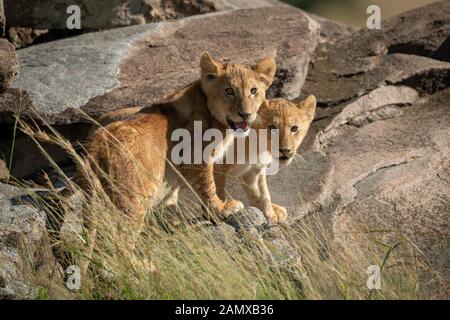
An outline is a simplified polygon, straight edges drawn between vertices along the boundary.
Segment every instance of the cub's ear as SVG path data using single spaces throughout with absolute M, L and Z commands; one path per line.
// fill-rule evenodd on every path
M 317 104 L 316 97 L 313 95 L 309 95 L 305 100 L 301 102 L 297 105 L 302 111 L 306 117 L 308 122 L 312 122 L 313 118 L 314 120 L 316 106 Z
M 200 66 L 203 74 L 211 75 L 216 77 L 219 76 L 220 72 L 223 68 L 223 65 L 219 62 L 214 60 L 208 52 L 203 52 L 201 56 L 200 62 Z
M 265 58 L 260 61 L 254 66 L 253 65 L 253 70 L 259 74 L 260 76 L 260 80 L 265 83 L 268 88 L 272 83 L 274 79 L 276 71 L 276 63 L 274 58 Z

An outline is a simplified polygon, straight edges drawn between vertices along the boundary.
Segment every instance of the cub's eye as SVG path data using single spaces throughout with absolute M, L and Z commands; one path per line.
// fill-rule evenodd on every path
M 257 92 L 257 88 L 252 88 L 250 91 L 252 95 L 255 95 Z
M 295 133 L 296 132 L 300 129 L 299 128 L 298 126 L 292 126 L 291 128 L 291 132 Z
M 234 96 L 234 90 L 231 88 L 227 88 L 226 87 L 225 92 L 228 96 Z
M 276 130 L 276 127 L 273 125 L 271 125 L 268 127 L 270 131 Z
M 207 77 L 208 80 L 215 80 L 216 78 L 216 76 L 212 74 L 208 74 Z

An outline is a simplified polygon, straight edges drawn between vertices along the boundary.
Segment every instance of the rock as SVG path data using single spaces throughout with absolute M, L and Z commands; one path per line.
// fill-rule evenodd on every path
M 268 178 L 270 191 L 274 202 L 287 207 L 290 224 L 301 218 L 319 219 L 336 242 L 349 248 L 356 243 L 348 243 L 348 233 L 384 230 L 381 234 L 377 234 L 379 240 L 388 243 L 395 237 L 403 239 L 403 245 L 395 252 L 404 258 L 405 263 L 417 263 L 410 256 L 412 246 L 416 247 L 419 261 L 425 261 L 423 267 L 418 268 L 423 297 L 434 298 L 448 297 L 449 291 L 445 287 L 445 280 L 450 278 L 450 237 L 449 233 L 450 209 L 450 89 L 413 101 L 417 94 L 413 89 L 380 87 L 372 96 L 374 100 L 370 101 L 364 96 L 344 107 L 330 123 L 328 133 L 323 129 L 313 136 L 316 142 L 305 146 L 300 151 L 301 155 L 289 166 L 276 175 Z M 396 105 L 378 93 L 397 90 L 404 91 L 404 100 Z M 238 189 L 230 193 L 241 200 L 242 191 Z M 349 118 L 361 105 L 360 111 Z M 440 274 L 429 273 L 430 268 Z M 340 125 L 342 119 L 348 119 Z M 355 119 L 360 120 L 355 126 Z
M 450 79 L 449 63 L 450 59 L 449 41 L 450 29 L 450 2 L 442 1 L 384 20 L 382 30 L 370 30 L 363 28 L 349 36 L 335 43 L 329 43 L 316 54 L 311 63 L 312 67 L 305 84 L 303 95 L 314 93 L 318 99 L 319 104 L 333 106 L 365 94 L 383 84 L 407 84 L 422 92 L 432 93 L 437 90 L 445 88 Z
M 226 223 L 220 223 L 218 224 L 207 228 L 205 229 L 209 231 L 210 236 L 226 248 L 230 248 L 233 244 L 234 237 L 236 236 L 236 231 L 233 227 Z
M 6 20 L 5 18 L 4 9 L 3 0 L 0 0 L 0 37 L 1 39 L 4 35 L 5 31 Z
M 281 227 L 277 225 L 268 225 L 265 217 L 262 211 L 254 207 L 247 207 L 239 213 L 230 216 L 225 220 L 225 224 L 229 228 L 224 230 L 222 225 L 218 225 L 214 234 L 223 244 L 227 245 L 227 235 L 232 234 L 230 230 L 227 234 L 225 231 L 231 228 L 245 243 L 252 247 L 256 246 L 254 239 L 258 240 L 258 248 L 254 250 L 259 250 L 263 249 L 266 255 L 268 264 L 275 266 L 281 270 L 298 283 L 300 288 L 302 279 L 304 275 L 300 273 L 301 261 L 301 257 L 297 248 L 291 244 L 285 235 Z M 252 241 L 246 243 L 247 237 L 251 235 Z
M 349 36 L 353 33 L 357 31 L 357 28 L 343 24 L 343 23 L 327 19 L 319 16 L 312 13 L 307 13 L 309 16 L 320 24 L 320 43 L 326 43 L 331 44 L 341 39 Z
M 0 158 L 0 181 L 7 181 L 5 180 L 9 179 L 9 171 L 4 160 Z
M 450 165 L 449 132 L 450 114 L 450 90 L 446 89 L 431 96 L 422 98 L 414 102 L 405 94 L 404 101 L 399 104 L 380 106 L 381 97 L 369 103 L 364 96 L 346 106 L 317 137 L 317 146 L 303 151 L 306 163 L 288 168 L 278 176 L 269 178 L 274 201 L 287 206 L 290 215 L 319 214 L 338 241 L 344 233 L 355 230 L 355 223 L 374 229 L 392 230 L 386 234 L 398 233 L 403 235 L 424 254 L 421 258 L 448 279 L 450 275 L 449 256 L 450 186 L 449 179 Z M 420 283 L 433 283 L 427 288 L 429 297 L 445 297 L 449 292 L 439 293 L 439 279 L 433 278 Z M 365 106 L 353 118 L 347 118 L 354 106 Z M 287 183 L 298 192 L 294 194 L 283 192 L 282 186 Z M 346 118 L 345 125 L 335 126 Z M 422 270 L 421 277 L 425 274 L 430 277 L 427 271 Z M 373 108 L 377 108 L 375 118 Z M 415 96 L 412 90 L 411 98 Z M 373 91 L 385 90 L 381 88 Z M 414 104 L 409 106 L 405 102 Z
M 11 176 L 20 179 L 33 177 L 35 178 L 42 173 L 41 170 L 45 169 L 48 173 L 48 169 L 54 168 L 48 158 L 49 157 L 57 163 L 61 163 L 69 158 L 67 152 L 55 144 L 39 141 L 39 145 L 29 136 L 23 133 L 15 132 L 14 139 L 10 139 L 3 141 L 0 140 L 0 155 L 2 155 Z M 54 129 L 64 138 L 75 143 L 78 141 L 85 141 L 90 127 L 85 124 L 75 124 L 71 126 L 55 126 Z M 10 132 L 7 137 L 13 137 L 12 127 Z M 46 156 L 41 150 L 45 150 Z
M 369 116 L 375 112 L 392 105 L 410 105 L 418 99 L 418 92 L 410 87 L 402 86 L 384 86 L 376 89 L 344 107 L 342 111 L 337 115 L 318 137 L 319 141 L 324 144 L 333 137 L 340 127 L 348 123 L 352 124 L 357 123 L 362 124 Z M 377 120 L 381 119 L 380 116 Z
M 388 39 L 387 43 L 388 54 L 401 53 L 427 57 L 432 58 L 437 60 L 450 61 L 450 5 L 448 1 L 442 0 L 419 9 L 413 10 L 385 21 L 382 28 L 385 37 Z
M 441 298 L 449 296 L 448 280 L 450 276 L 450 236 L 449 232 L 450 210 L 450 66 L 446 47 L 450 34 L 447 21 L 450 1 L 437 3 L 384 21 L 382 31 L 360 30 L 335 42 L 327 40 L 317 48 L 310 66 L 302 95 L 315 94 L 319 101 L 316 117 L 295 161 L 276 175 L 268 177 L 270 191 L 274 203 L 287 207 L 290 225 L 300 219 L 319 219 L 333 237 L 333 242 L 349 248 L 355 244 L 349 243 L 344 235 L 356 232 L 367 232 L 372 235 L 374 230 L 379 230 L 376 240 L 389 244 L 396 239 L 404 242 L 395 252 L 407 263 L 417 263 L 422 297 Z M 230 193 L 237 199 L 242 199 L 242 192 L 237 183 L 230 183 Z M 417 42 L 423 44 L 423 50 L 418 50 Z M 418 256 L 412 259 L 411 250 Z
M 119 0 L 102 1 L 100 0 L 88 1 L 84 0 L 72 1 L 66 0 L 38 1 L 16 0 L 5 0 L 6 15 L 8 18 L 8 25 L 16 27 L 22 27 L 38 29 L 67 29 L 66 21 L 70 14 L 67 14 L 67 8 L 72 5 L 78 5 L 81 11 L 81 25 L 83 29 L 106 29 L 158 21 L 167 19 L 183 17 L 188 15 L 211 12 L 215 11 L 215 7 L 214 2 L 206 0 L 199 0 L 177 1 L 132 0 L 125 3 Z
M 401 234 L 421 252 L 420 257 L 428 262 L 431 268 L 443 274 L 444 278 L 450 277 L 449 251 L 450 191 L 450 150 L 449 146 L 450 136 L 450 88 L 433 95 L 414 100 L 414 91 L 409 95 L 404 93 L 404 102 L 392 104 L 381 96 L 371 102 L 364 96 L 343 108 L 325 129 L 312 136 L 317 141 L 301 149 L 302 157 L 276 175 L 269 177 L 269 187 L 274 202 L 287 207 L 290 221 L 305 217 L 318 216 L 337 241 L 341 241 L 341 235 L 355 232 L 355 222 L 367 229 L 386 230 L 386 235 Z M 427 270 L 421 269 L 421 275 L 433 278 L 420 283 L 430 282 L 427 297 L 444 297 L 449 291 L 439 294 L 439 277 L 432 277 Z M 348 118 L 359 106 L 365 106 L 359 112 Z M 411 251 L 405 250 L 407 245 L 400 251 L 406 255 Z M 286 192 L 287 185 L 296 192 Z M 392 90 L 381 87 L 374 91 Z M 347 119 L 341 126 L 342 119 Z M 399 86 L 398 91 L 405 90 Z M 381 106 L 383 100 L 387 105 Z M 376 91 L 373 96 L 378 96 Z
M 125 3 L 121 0 L 111 0 L 107 1 L 97 0 L 46 0 L 42 1 L 16 0 L 5 0 L 6 15 L 8 19 L 8 25 L 15 27 L 23 27 L 37 29 L 67 29 L 66 21 L 70 15 L 66 13 L 68 7 L 72 5 L 79 5 L 81 12 L 81 28 L 86 29 L 97 30 L 114 28 L 180 18 L 198 14 L 204 14 L 224 10 L 259 7 L 273 4 L 276 1 L 264 0 L 254 0 L 250 1 L 236 0 L 168 0 L 164 1 L 156 0 L 130 0 Z
M 283 5 L 280 1 L 276 0 L 218 0 L 220 1 L 215 1 L 216 8 L 220 11 L 229 10 L 235 10 L 242 9 L 257 8 L 271 6 L 276 5 L 278 6 Z
M 84 0 L 72 1 L 63 0 L 46 2 L 36 1 L 30 5 L 29 1 L 8 1 L 9 26 L 6 32 L 7 39 L 18 49 L 28 46 L 36 41 L 40 43 L 66 38 L 93 31 L 168 20 L 177 19 L 197 14 L 202 14 L 219 11 L 264 7 L 279 4 L 277 0 L 255 0 L 251 1 L 237 0 L 185 0 L 181 1 L 175 0 L 164 1 L 156 0 L 133 0 L 127 4 L 116 0 L 105 4 L 103 0 L 88 1 Z M 73 4 L 81 6 L 81 29 L 68 30 L 66 23 L 69 16 L 64 9 Z
M 14 48 L 6 39 L 0 39 L 0 92 L 1 92 L 10 86 L 10 85 L 14 80 L 18 74 L 19 66 L 18 58 Z
M 336 57 L 340 53 L 334 53 L 320 63 L 315 64 L 304 86 L 304 95 L 315 91 L 319 104 L 332 106 L 351 100 L 367 93 L 381 85 L 399 85 L 406 84 L 416 89 L 421 92 L 431 93 L 437 90 L 445 88 L 450 79 L 450 63 L 413 55 L 399 54 L 394 54 L 379 56 L 353 59 L 354 63 L 346 66 L 339 64 Z M 339 56 L 343 59 L 351 60 L 347 54 Z
M 278 77 L 274 87 L 278 95 L 289 97 L 298 96 L 305 78 L 310 55 L 317 43 L 318 24 L 299 10 L 285 6 L 275 6 L 192 17 L 173 22 L 129 27 L 89 34 L 30 47 L 19 51 L 22 71 L 14 86 L 0 96 L 0 122 L 12 122 L 11 113 L 19 111 L 19 102 L 24 114 L 32 114 L 32 109 L 51 124 L 64 124 L 82 121 L 84 111 L 93 117 L 121 107 L 136 105 L 146 105 L 159 100 L 197 78 L 199 53 L 207 49 L 220 60 L 253 63 L 277 49 Z M 265 23 L 270 18 L 271 24 Z
M 34 42 L 38 38 L 43 35 L 48 33 L 48 30 L 33 29 L 29 28 L 12 27 L 8 29 L 7 35 L 8 39 L 14 46 L 17 49 L 28 46 Z
M 337 208 L 333 221 L 334 233 L 339 240 L 341 234 L 355 229 L 355 223 L 399 232 L 407 239 L 402 250 L 408 251 L 408 243 L 413 243 L 422 253 L 420 259 L 425 259 L 432 269 L 442 273 L 445 280 L 450 278 L 450 236 L 449 232 L 450 210 L 450 132 L 449 128 L 450 118 L 450 90 L 448 89 L 409 107 L 404 108 L 401 116 L 381 121 L 376 121 L 357 130 L 346 129 L 335 145 L 328 147 L 328 151 L 335 161 L 336 169 L 343 173 L 332 183 L 341 186 L 335 190 L 341 200 L 334 204 Z M 422 282 L 424 291 L 429 291 L 429 297 L 436 298 L 448 296 L 449 291 L 440 293 L 435 289 L 439 287 L 438 279 L 427 274 L 427 280 Z
M 270 250 L 273 260 L 278 262 L 291 269 L 292 267 L 297 268 L 301 266 L 301 257 L 298 250 L 292 245 L 284 234 L 282 228 L 276 225 L 270 227 L 262 232 L 262 237 L 267 246 Z
M 230 216 L 224 221 L 229 225 L 236 229 L 238 231 L 244 230 L 249 231 L 249 230 L 253 231 L 257 233 L 259 228 L 260 228 L 267 223 L 266 219 L 263 213 L 258 209 L 254 207 L 247 207 L 246 209 L 236 214 Z
M 10 200 L 23 194 L 19 188 L 0 183 L 0 299 L 18 299 L 29 298 L 32 293 L 35 286 L 32 280 L 38 274 L 48 271 L 55 262 L 54 261 L 47 242 L 46 229 L 46 216 L 44 212 L 36 209 L 28 205 L 13 205 Z

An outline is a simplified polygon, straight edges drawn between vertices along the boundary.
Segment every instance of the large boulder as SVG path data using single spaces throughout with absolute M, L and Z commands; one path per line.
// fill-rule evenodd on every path
M 381 30 L 369 30 L 364 28 L 336 42 L 332 42 L 320 47 L 312 61 L 309 75 L 304 88 L 304 94 L 314 93 L 317 97 L 320 104 L 335 105 L 365 94 L 383 84 L 406 84 L 419 90 L 431 93 L 446 86 L 450 79 L 449 67 L 450 55 L 450 2 L 442 1 L 388 19 L 383 21 Z
M 278 76 L 272 94 L 293 98 L 299 95 L 305 78 L 311 54 L 317 43 L 319 25 L 300 10 L 285 6 L 275 6 L 255 9 L 237 10 L 188 18 L 173 22 L 135 26 L 88 34 L 26 48 L 18 52 L 21 65 L 21 73 L 13 87 L 0 96 L 0 122 L 13 122 L 11 115 L 19 110 L 28 115 L 35 113 L 51 124 L 65 124 L 83 120 L 83 112 L 96 116 L 121 107 L 136 105 L 146 105 L 159 100 L 197 78 L 199 56 L 202 51 L 208 50 L 216 57 L 225 61 L 253 63 L 277 50 Z
M 294 164 L 267 178 L 273 201 L 288 208 L 290 223 L 302 218 L 319 217 L 337 241 L 348 247 L 342 235 L 362 231 L 355 226 L 386 236 L 401 235 L 404 245 L 397 249 L 406 255 L 410 247 L 416 248 L 420 259 L 426 261 L 427 268 L 420 271 L 422 291 L 428 297 L 439 298 L 448 297 L 450 272 L 450 227 L 450 63 L 448 45 L 450 37 L 450 2 L 444 1 L 382 21 L 383 28 L 379 31 L 362 29 L 348 35 L 345 29 L 335 42 L 336 36 L 324 37 L 324 43 L 317 48 L 312 61 L 302 95 L 315 94 L 319 102 L 316 118 Z M 242 191 L 232 182 L 233 195 L 241 200 Z
M 185 17 L 197 14 L 209 13 L 224 10 L 265 6 L 275 2 L 271 0 L 248 1 L 238 0 L 164 0 L 130 0 L 125 2 L 121 0 L 39 0 L 5 0 L 5 8 L 9 26 L 18 27 L 24 27 L 36 29 L 59 29 L 63 30 L 67 28 L 67 20 L 70 14 L 67 13 L 67 8 L 72 5 L 79 5 L 81 16 L 81 28 L 95 30 L 107 29 L 167 20 Z
M 82 0 L 60 0 L 40 1 L 18 0 L 5 0 L 5 8 L 8 19 L 8 25 L 16 27 L 25 27 L 39 29 L 66 29 L 68 16 L 67 9 L 72 5 L 76 5 L 80 7 L 81 25 L 83 29 L 107 29 L 164 20 L 170 18 L 176 18 L 201 13 L 214 12 L 216 8 L 213 1 L 205 0 L 171 1 L 133 0 L 125 2 L 118 0 L 111 0 L 107 1 L 99 0 L 90 1 Z
M 17 55 L 14 46 L 5 39 L 0 38 L 0 94 L 4 90 L 9 87 L 16 77 L 18 73 L 19 67 L 19 63 Z
M 123 1 L 86 0 L 72 1 L 63 0 L 53 1 L 25 1 L 7 1 L 8 27 L 4 34 L 12 44 L 18 49 L 37 43 L 41 43 L 74 36 L 88 32 L 126 26 L 177 19 L 193 15 L 219 11 L 262 7 L 279 4 L 277 0 L 186 0 L 181 1 L 175 0 L 138 0 L 128 1 L 125 5 Z M 69 17 L 66 11 L 69 6 L 74 4 L 80 7 L 81 21 L 81 29 L 68 29 L 66 24 Z
M 340 40 L 341 39 L 349 36 L 353 33 L 357 31 L 357 27 L 350 26 L 340 22 L 331 20 L 317 15 L 312 13 L 308 13 L 309 16 L 320 24 L 320 37 L 319 41 L 321 44 L 324 43 L 330 44 Z

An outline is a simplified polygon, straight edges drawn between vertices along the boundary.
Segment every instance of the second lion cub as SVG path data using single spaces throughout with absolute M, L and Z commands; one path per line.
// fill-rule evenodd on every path
M 267 129 L 267 135 L 273 135 L 277 129 L 279 144 L 278 150 L 274 150 L 270 145 L 268 149 L 271 153 L 273 160 L 278 162 L 280 168 L 289 165 L 293 160 L 298 148 L 303 140 L 315 115 L 316 99 L 312 94 L 302 102 L 296 103 L 281 99 L 267 100 L 260 108 L 258 112 L 258 116 L 254 123 L 253 128 L 256 130 L 263 129 Z M 214 164 L 215 177 L 218 195 L 223 199 L 227 196 L 225 191 L 227 176 L 237 176 L 242 178 L 242 186 L 245 192 L 250 205 L 258 208 L 263 211 L 269 223 L 273 223 L 284 222 L 287 217 L 287 210 L 282 206 L 272 203 L 267 183 L 267 179 L 265 170 L 271 163 L 262 163 L 255 164 Z M 247 155 L 249 152 L 249 142 L 247 137 L 245 145 Z M 266 140 L 270 142 L 270 136 Z

